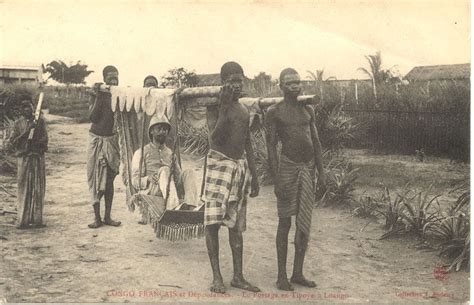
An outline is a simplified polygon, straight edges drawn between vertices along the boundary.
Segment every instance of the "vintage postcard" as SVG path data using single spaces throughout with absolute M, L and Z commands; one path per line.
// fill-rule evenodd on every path
M 255 1 L 1 0 L 0 5 L 0 303 L 250 303 L 286 304 L 365 303 L 468 303 L 470 299 L 470 139 L 471 4 L 469 0 Z

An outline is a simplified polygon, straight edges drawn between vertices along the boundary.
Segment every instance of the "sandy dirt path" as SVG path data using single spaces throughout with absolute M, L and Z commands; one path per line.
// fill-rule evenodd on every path
M 1 245 L 0 301 L 17 302 L 102 302 L 221 301 L 248 302 L 256 300 L 295 302 L 299 301 L 324 302 L 407 302 L 420 301 L 463 302 L 469 300 L 469 272 L 450 273 L 441 279 L 435 277 L 434 270 L 444 262 L 434 252 L 425 252 L 415 249 L 420 240 L 407 237 L 382 241 L 378 240 L 383 231 L 378 223 L 367 224 L 367 220 L 353 217 L 348 209 L 316 208 L 313 215 L 312 237 L 305 262 L 306 276 L 319 283 L 316 289 L 297 287 L 295 293 L 284 294 L 276 289 L 276 253 L 274 240 L 277 226 L 276 205 L 272 187 L 263 187 L 260 196 L 249 201 L 248 229 L 244 236 L 244 272 L 247 278 L 262 289 L 262 293 L 254 295 L 231 287 L 223 297 L 208 293 L 211 275 L 204 239 L 174 243 L 156 239 L 151 227 L 138 225 L 139 215 L 128 211 L 125 202 L 125 190 L 120 178 L 115 181 L 116 193 L 112 216 L 122 221 L 122 227 L 105 227 L 95 230 L 88 229 L 87 224 L 93 220 L 92 209 L 88 201 L 85 163 L 89 124 L 74 124 L 70 120 L 49 116 L 50 151 L 47 155 L 47 190 L 44 217 L 47 228 L 32 230 L 16 230 L 11 216 L 0 216 Z M 221 231 L 221 269 L 227 286 L 232 276 L 232 261 L 227 240 L 228 235 L 225 229 Z M 14 178 L 0 175 L 2 184 L 14 192 Z M 200 164 L 186 155 L 184 167 L 194 167 L 198 172 Z M 292 242 L 289 248 L 288 271 L 292 271 L 293 247 Z M 3 206 L 14 206 L 14 198 L 2 196 Z

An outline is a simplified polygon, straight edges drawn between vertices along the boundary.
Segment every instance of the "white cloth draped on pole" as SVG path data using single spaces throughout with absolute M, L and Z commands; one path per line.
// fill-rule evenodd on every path
M 118 110 L 121 112 L 130 112 L 132 108 L 138 113 L 140 112 L 144 112 L 149 116 L 156 115 L 160 116 L 165 115 L 169 118 L 171 118 L 173 114 L 173 108 L 172 104 L 173 96 L 176 90 L 177 89 L 168 89 L 144 88 L 128 87 L 110 86 L 111 100 L 111 107 L 114 112 Z

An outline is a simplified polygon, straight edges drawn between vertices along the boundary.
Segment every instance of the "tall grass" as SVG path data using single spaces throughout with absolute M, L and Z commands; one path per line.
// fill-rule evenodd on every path
M 347 143 L 348 147 L 361 148 L 370 148 L 391 153 L 414 154 L 416 150 L 423 149 L 427 155 L 445 156 L 454 160 L 469 161 L 470 138 L 470 83 L 465 81 L 438 81 L 407 84 L 382 84 L 377 87 L 378 98 L 374 99 L 370 84 L 362 81 L 357 81 L 358 100 L 355 96 L 355 81 L 344 87 L 333 82 L 323 82 L 323 98 L 321 103 L 327 109 L 333 109 L 337 106 L 341 106 L 347 116 L 352 117 L 352 123 L 360 124 L 361 130 L 355 139 Z M 319 94 L 315 83 L 314 88 L 308 87 L 306 91 L 312 94 Z
M 88 93 L 86 87 L 45 87 L 45 100 L 48 101 L 48 106 L 51 114 L 64 116 L 72 118 L 78 123 L 84 123 L 89 121 L 88 117 L 89 113 L 89 107 L 92 102 L 92 97 Z

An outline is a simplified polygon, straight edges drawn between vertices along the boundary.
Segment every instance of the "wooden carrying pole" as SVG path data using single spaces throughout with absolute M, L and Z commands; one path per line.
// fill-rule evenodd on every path
M 217 105 L 217 98 L 219 95 L 221 88 L 220 86 L 209 86 L 207 87 L 199 87 L 185 88 L 179 95 L 180 103 L 185 105 L 188 107 L 203 107 Z M 251 98 L 253 97 L 243 97 L 239 99 L 239 103 L 246 105 L 253 105 L 257 102 L 261 108 L 266 108 L 279 102 L 283 101 L 283 97 Z M 317 104 L 316 95 L 303 95 L 298 97 L 298 100 L 306 104 Z M 99 88 L 103 91 L 109 92 L 110 86 L 103 85 Z M 153 90 L 161 90 L 159 89 L 150 89 Z M 208 99 L 201 99 L 203 98 L 210 98 Z

